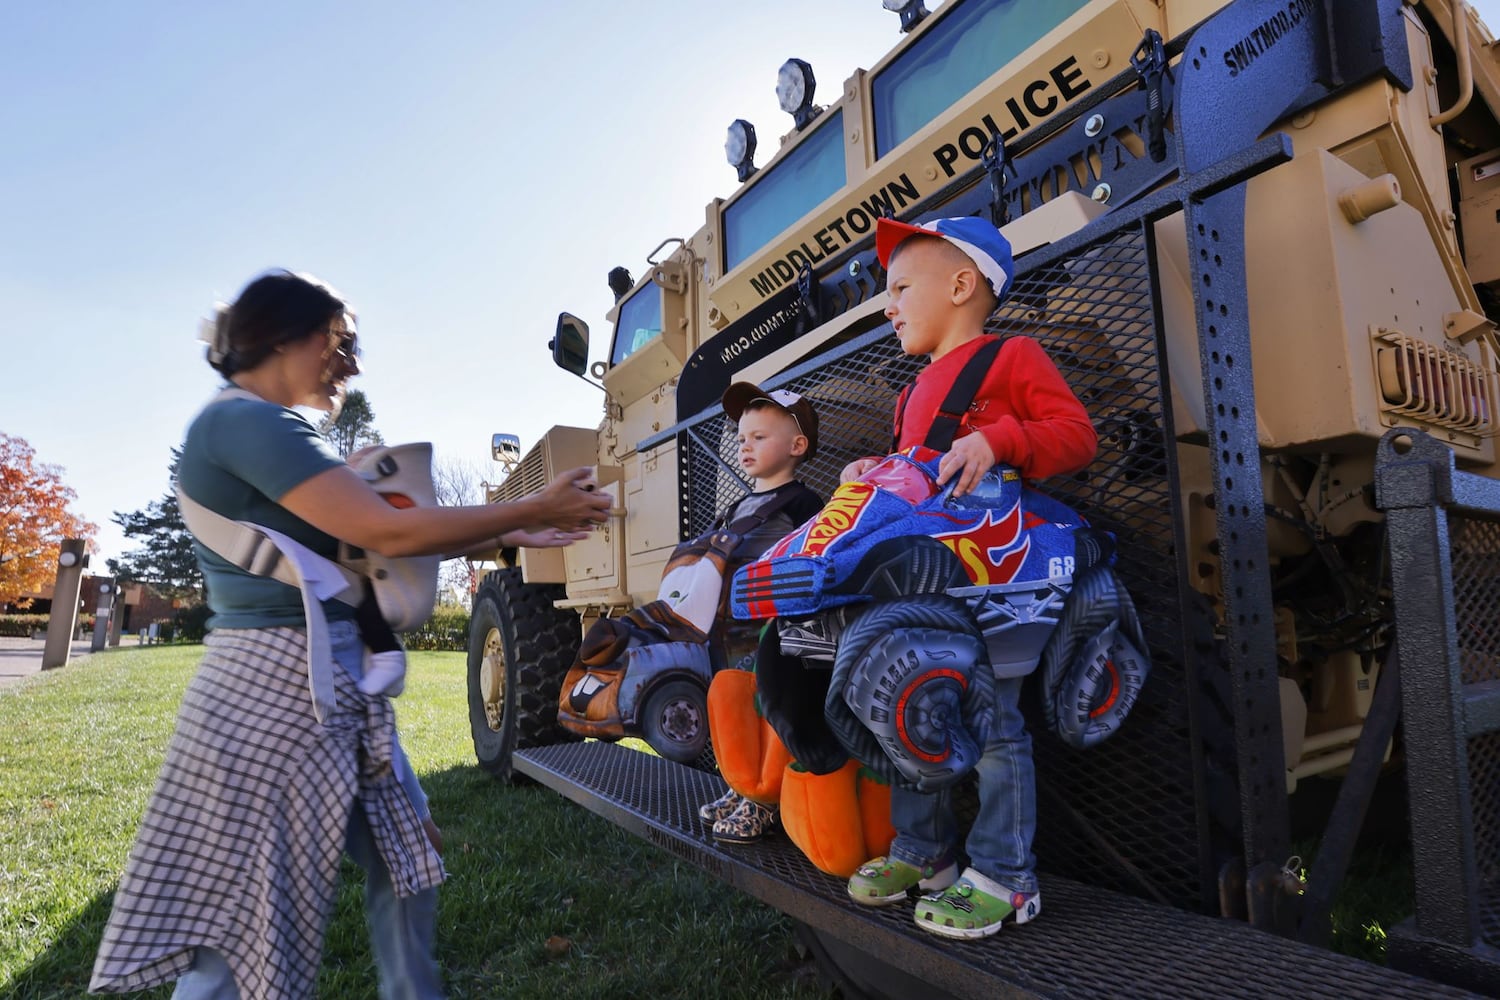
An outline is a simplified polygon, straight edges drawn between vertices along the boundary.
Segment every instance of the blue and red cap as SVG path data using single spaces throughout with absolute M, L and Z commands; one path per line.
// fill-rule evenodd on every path
M 888 218 L 880 218 L 877 223 L 876 250 L 880 263 L 884 267 L 897 246 L 909 237 L 919 235 L 941 238 L 958 248 L 969 257 L 989 284 L 997 299 L 1003 300 L 1010 288 L 1014 274 L 1012 251 L 1008 241 L 993 224 L 979 217 L 970 216 L 932 220 L 919 225 L 901 222 Z

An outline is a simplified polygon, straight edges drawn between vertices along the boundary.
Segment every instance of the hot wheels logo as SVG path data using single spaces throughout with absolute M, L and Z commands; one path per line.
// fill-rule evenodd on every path
M 865 482 L 855 481 L 841 484 L 808 529 L 800 553 L 806 555 L 821 555 L 834 540 L 848 532 L 857 525 L 877 491 L 875 487 Z

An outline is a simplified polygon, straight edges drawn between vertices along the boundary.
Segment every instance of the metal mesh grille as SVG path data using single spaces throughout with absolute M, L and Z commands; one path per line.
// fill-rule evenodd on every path
M 1173 522 L 1178 497 L 1169 480 L 1150 275 L 1141 231 L 1128 230 L 1059 267 L 1020 277 L 1001 328 L 1039 339 L 1089 411 L 1100 438 L 1097 460 L 1079 476 L 1046 482 L 1043 487 L 1116 536 L 1119 544 L 1119 571 L 1137 606 L 1152 653 L 1153 673 L 1126 726 L 1109 741 L 1086 752 L 1073 751 L 1045 733 L 1040 718 L 1031 717 L 1040 786 L 1037 854 L 1042 868 L 1095 884 L 1159 897 L 1194 908 L 1210 897 L 1209 874 L 1198 870 L 1199 846 L 1180 613 Z
M 1458 640 L 1463 684 L 1500 679 L 1500 523 L 1456 516 L 1450 522 L 1450 532 L 1456 620 L 1458 624 Z
M 1100 437 L 1099 457 L 1082 475 L 1041 485 L 1119 539 L 1120 571 L 1140 611 L 1153 655 L 1153 675 L 1127 726 L 1111 741 L 1086 753 L 1073 752 L 1043 734 L 1036 739 L 1040 819 L 1036 848 L 1043 870 L 1196 908 L 1215 896 L 1212 875 L 1201 870 L 1199 841 L 1173 534 L 1177 495 L 1169 480 L 1149 267 L 1142 230 L 1134 226 L 1104 239 L 1064 264 L 1019 275 L 1007 304 L 991 323 L 993 332 L 1031 336 L 1044 345 L 1091 414 Z M 894 399 L 926 360 L 904 356 L 888 325 L 876 340 L 836 351 L 828 362 L 779 384 L 809 397 L 820 414 L 820 453 L 798 475 L 826 497 L 836 487 L 839 470 L 853 458 L 888 451 Z M 722 415 L 699 422 L 684 438 L 679 453 L 684 463 L 684 538 L 706 531 L 714 514 L 749 488 L 734 472 L 733 431 Z M 1033 718 L 1032 733 L 1042 734 L 1041 719 Z
M 1500 522 L 1458 516 L 1449 520 L 1456 629 L 1462 682 L 1468 684 L 1500 679 Z M 1488 733 L 1471 738 L 1467 744 L 1472 818 L 1480 888 L 1482 934 L 1490 945 L 1500 944 L 1500 733 Z
M 1500 943 L 1500 733 L 1486 733 L 1468 741 L 1471 805 L 1479 881 L 1481 931 L 1485 940 L 1492 945 Z
M 1023 995 L 1078 998 L 1245 997 L 1288 991 L 1311 1000 L 1340 1000 L 1347 997 L 1459 997 L 1463 992 L 1259 932 L 1243 924 L 1155 906 L 1058 878 L 1044 881 L 1045 911 L 1037 926 L 1006 929 L 999 940 L 939 940 L 914 928 L 909 905 L 870 909 L 849 902 L 844 880 L 819 871 L 782 835 L 730 849 L 716 845 L 693 811 L 724 789 L 720 780 L 647 754 L 608 744 L 588 742 L 527 749 L 515 753 L 518 770 L 565 793 L 642 837 L 796 917 L 847 940 L 857 940 L 865 952 L 927 981 L 926 996 L 986 997 Z
M 919 370 L 923 361 L 905 356 L 893 335 L 853 352 L 840 352 L 815 372 L 785 382 L 771 381 L 768 385 L 791 390 L 807 397 L 819 415 L 818 455 L 798 468 L 798 477 L 825 498 L 837 487 L 841 469 L 855 458 L 889 451 L 894 396 Z M 695 537 L 710 528 L 714 517 L 751 488 L 737 473 L 735 426 L 721 414 L 696 424 L 680 454 L 690 473 L 682 478 L 687 485 L 683 512 L 684 538 Z

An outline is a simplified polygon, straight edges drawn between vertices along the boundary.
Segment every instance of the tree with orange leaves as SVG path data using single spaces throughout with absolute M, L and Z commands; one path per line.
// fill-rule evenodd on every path
M 75 491 L 63 483 L 61 467 L 36 462 L 34 449 L 23 439 L 0 433 L 0 606 L 46 587 L 54 578 L 58 550 L 63 538 L 93 538 L 98 527 L 69 511 L 69 505 L 77 499 Z

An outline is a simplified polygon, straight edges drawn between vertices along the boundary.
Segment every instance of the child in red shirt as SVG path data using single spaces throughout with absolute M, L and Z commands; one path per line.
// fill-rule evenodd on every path
M 996 678 L 995 719 L 977 767 L 979 811 L 964 846 L 970 862 L 960 877 L 955 859 L 956 824 L 948 791 L 925 793 L 897 786 L 892 793 L 892 821 L 898 833 L 888 855 L 868 861 L 849 879 L 848 892 L 857 903 L 877 906 L 900 902 L 914 889 L 932 890 L 918 901 L 914 918 L 920 928 L 948 937 L 977 938 L 998 932 L 1006 921 L 1027 922 L 1041 912 L 1031 846 L 1035 829 L 1035 775 L 1030 742 L 1018 704 L 1023 677 Z M 906 355 L 927 354 L 931 360 L 897 402 L 895 421 L 897 450 L 923 444 L 956 377 L 988 340 L 983 325 L 1010 288 L 1013 266 L 1009 244 L 993 225 L 977 217 L 935 220 L 920 227 L 881 218 L 877 228 L 877 253 L 886 270 L 890 301 L 885 311 Z M 956 480 L 955 495 L 969 493 L 994 464 L 1008 464 L 1030 479 L 1076 472 L 1094 458 L 1098 440 L 1087 413 L 1041 346 L 1022 335 L 1007 337 L 967 411 L 959 416 L 954 441 L 938 465 L 939 484 Z M 859 478 L 880 459 L 873 456 L 852 461 L 842 472 L 844 481 Z

